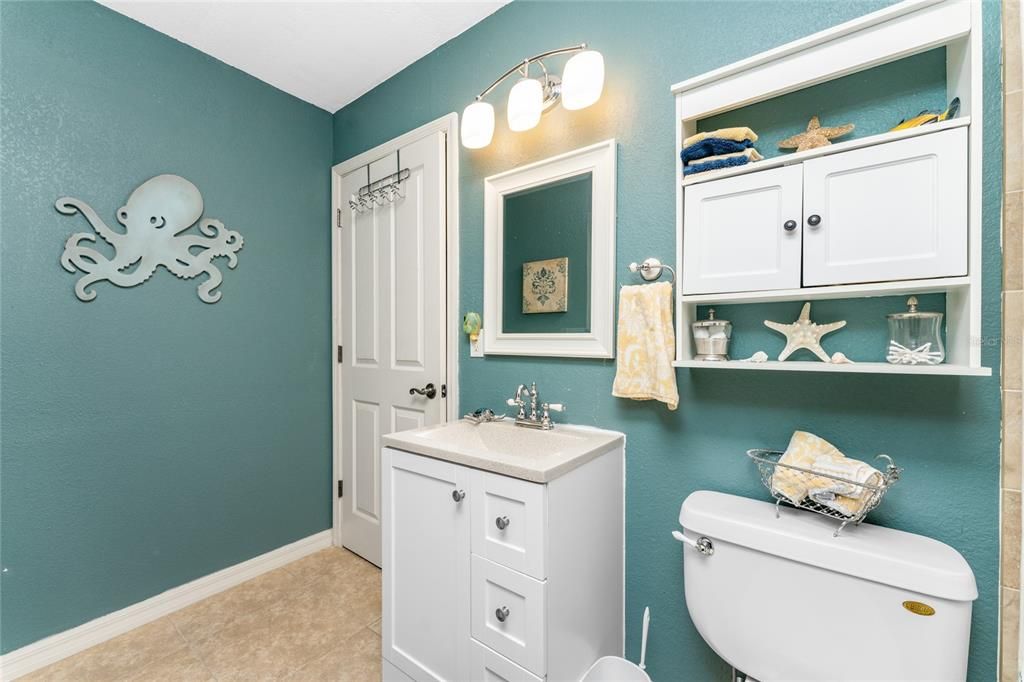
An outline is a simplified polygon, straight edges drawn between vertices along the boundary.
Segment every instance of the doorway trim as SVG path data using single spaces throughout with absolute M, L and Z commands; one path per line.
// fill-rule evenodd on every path
M 341 282 L 339 267 L 340 241 L 337 222 L 342 205 L 341 190 L 341 177 L 352 170 L 368 164 L 428 135 L 442 131 L 446 136 L 445 163 L 445 225 L 446 251 L 445 265 L 446 281 L 446 308 L 443 322 L 445 346 L 442 359 L 446 368 L 445 382 L 448 393 L 442 416 L 445 421 L 458 418 L 459 337 L 459 160 L 458 115 L 453 112 L 448 114 L 335 165 L 331 168 L 331 194 L 332 200 L 330 222 L 331 252 L 331 346 L 329 350 L 332 372 L 331 410 L 332 414 L 332 479 L 330 483 L 330 492 L 332 508 L 332 545 L 342 547 L 342 527 L 337 488 L 342 472 L 341 459 L 342 425 L 337 408 L 340 404 L 343 387 L 341 380 L 341 363 L 337 362 L 337 349 L 341 342 L 340 292 Z

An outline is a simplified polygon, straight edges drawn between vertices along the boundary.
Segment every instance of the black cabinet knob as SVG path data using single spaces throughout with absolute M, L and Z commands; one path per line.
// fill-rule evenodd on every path
M 821 222 L 821 218 L 818 214 L 813 214 L 807 218 L 807 222 L 810 226 L 814 227 L 818 226 Z
M 784 229 L 789 232 L 794 231 L 797 227 L 796 221 L 792 220 L 787 220 L 784 224 Z

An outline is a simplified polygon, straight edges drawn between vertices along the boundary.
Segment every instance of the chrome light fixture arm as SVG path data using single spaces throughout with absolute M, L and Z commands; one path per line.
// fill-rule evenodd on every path
M 549 74 L 540 60 L 557 55 L 566 54 L 582 51 L 588 48 L 586 43 L 547 51 L 526 59 L 519 63 L 509 69 L 486 88 L 474 99 L 480 101 L 489 94 L 499 85 L 510 76 L 516 73 L 520 73 L 524 77 L 528 77 L 528 69 L 530 64 L 534 62 L 539 63 L 544 72 L 546 79 L 550 78 Z

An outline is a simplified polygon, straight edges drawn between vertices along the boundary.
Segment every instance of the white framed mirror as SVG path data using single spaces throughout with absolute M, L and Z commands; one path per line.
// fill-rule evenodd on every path
M 614 302 L 616 158 L 616 140 L 612 139 L 485 178 L 484 353 L 491 354 L 608 358 L 614 357 Z

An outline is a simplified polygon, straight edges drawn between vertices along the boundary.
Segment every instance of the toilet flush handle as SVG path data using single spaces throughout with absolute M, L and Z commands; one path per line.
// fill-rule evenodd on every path
M 714 552 L 714 547 L 712 542 L 709 538 L 702 536 L 695 540 L 688 538 L 681 531 L 675 530 L 671 534 L 676 540 L 688 545 L 705 556 L 712 556 Z

